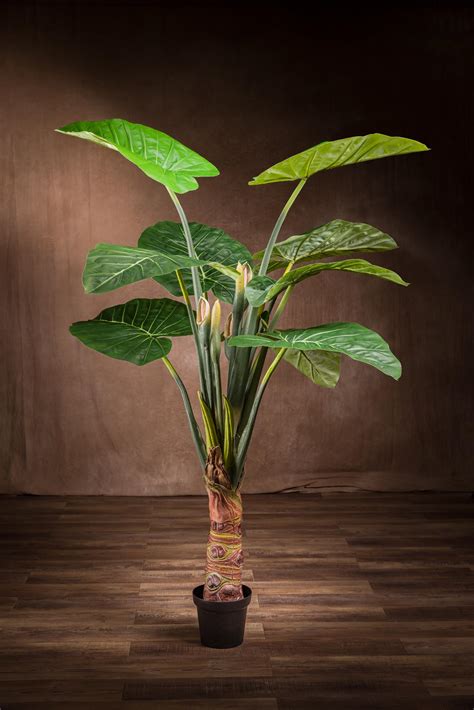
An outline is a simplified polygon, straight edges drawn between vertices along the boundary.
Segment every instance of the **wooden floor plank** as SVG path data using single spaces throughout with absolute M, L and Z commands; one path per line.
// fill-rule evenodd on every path
M 253 589 L 244 646 L 223 651 L 201 647 L 191 589 L 201 583 L 208 523 L 205 497 L 162 498 L 0 497 L 0 709 L 137 710 L 227 709 L 242 710 L 348 710 L 470 710 L 474 705 L 474 534 L 473 499 L 467 494 L 382 494 L 362 492 L 247 496 L 244 501 L 245 580 Z

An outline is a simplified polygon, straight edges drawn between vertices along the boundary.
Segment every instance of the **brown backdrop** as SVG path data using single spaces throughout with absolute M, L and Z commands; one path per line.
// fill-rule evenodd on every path
M 300 326 L 333 320 L 354 320 L 380 331 L 405 365 L 399 384 L 368 367 L 344 360 L 340 385 L 332 392 L 314 387 L 288 365 L 282 365 L 263 404 L 250 455 L 246 491 L 272 491 L 303 485 L 383 489 L 467 489 L 471 484 L 468 457 L 472 350 L 468 350 L 472 264 L 467 253 L 472 241 L 472 13 L 466 10 L 383 10 L 376 15 L 340 9 L 313 17 L 272 4 L 97 3 L 11 4 L 2 17 L 2 280 L 2 492 L 162 495 L 201 492 L 201 482 L 183 412 L 173 384 L 160 362 L 141 368 L 109 359 L 83 347 L 68 334 L 68 325 L 136 295 L 157 295 L 162 291 L 151 283 L 96 297 L 83 295 L 80 275 L 87 252 L 99 240 L 133 245 L 143 229 L 158 220 L 176 218 L 164 190 L 114 153 L 54 133 L 52 129 L 74 120 L 120 117 L 158 127 L 198 150 L 221 168 L 222 177 L 201 181 L 202 188 L 182 199 L 190 219 L 216 225 L 255 248 L 262 247 L 291 185 L 247 187 L 248 179 L 272 163 L 320 141 L 377 131 L 420 139 L 432 146 L 432 152 L 331 171 L 310 181 L 284 228 L 285 237 L 337 217 L 370 222 L 396 237 L 400 251 L 374 257 L 374 261 L 395 268 L 413 284 L 409 289 L 350 274 L 324 274 L 298 287 L 284 322 Z M 181 339 L 171 355 L 193 392 L 196 388 L 192 339 Z

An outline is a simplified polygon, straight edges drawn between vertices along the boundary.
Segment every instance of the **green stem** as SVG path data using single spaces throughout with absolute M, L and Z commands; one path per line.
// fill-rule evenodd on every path
M 206 457 L 206 450 L 199 427 L 196 421 L 188 393 L 184 384 L 174 367 L 167 357 L 162 357 L 162 361 L 178 387 L 182 396 L 183 401 L 191 432 L 198 456 L 202 467 L 205 467 Z
M 250 441 L 260 403 L 269 380 L 285 353 L 285 348 L 280 348 L 277 353 L 262 379 L 251 408 L 249 419 L 242 433 L 238 449 L 236 465 L 237 476 L 241 475 L 247 451 Z
M 292 292 L 294 288 L 294 285 L 291 285 L 286 288 L 275 312 L 269 324 L 267 332 L 273 330 L 281 316 L 286 306 Z
M 232 314 L 232 331 L 231 335 L 235 336 L 239 334 L 245 303 L 244 291 L 243 287 L 239 288 L 239 284 L 236 283 L 235 290 Z M 235 379 L 236 369 L 235 370 L 236 361 L 239 357 L 239 349 L 234 347 L 230 347 L 229 352 L 229 361 L 227 387 L 227 392 L 231 402 L 233 398 L 232 394 L 235 390 L 236 383 Z
M 266 359 L 268 348 L 262 347 L 252 364 L 249 375 L 249 384 L 245 393 L 244 404 L 239 422 L 238 435 L 240 437 L 248 421 L 260 378 Z M 293 284 L 286 289 L 275 313 L 268 326 L 266 332 L 270 332 L 274 329 L 286 306 L 294 286 Z M 292 269 L 294 262 L 290 261 L 285 270 L 283 275 L 286 275 Z M 270 303 L 269 310 L 270 313 L 276 298 Z
M 275 296 L 269 303 L 268 309 L 269 315 L 270 315 L 279 296 Z M 282 275 L 283 276 L 285 276 L 293 267 L 295 262 L 293 261 L 289 261 Z M 266 329 L 268 330 L 271 328 L 269 327 Z
M 259 275 L 266 275 L 272 252 L 280 232 L 282 226 L 290 209 L 304 186 L 307 178 L 303 178 L 298 183 L 287 202 L 283 208 L 276 222 L 265 250 L 259 270 Z
M 211 410 L 213 407 L 213 393 L 212 382 L 211 365 L 210 342 L 210 331 L 209 326 L 203 325 L 199 327 L 199 335 L 204 363 L 204 370 L 206 386 L 206 391 L 202 392 Z
M 187 218 L 176 194 L 171 189 L 167 187 L 167 190 L 175 206 L 181 221 L 187 245 L 189 256 L 196 259 L 198 258 L 195 250 Z M 192 267 L 191 269 L 194 295 L 195 296 L 196 308 L 200 297 L 202 296 L 202 289 L 198 267 Z
M 272 252 L 284 222 L 289 211 L 305 184 L 306 178 L 300 180 L 282 210 L 275 224 L 265 250 L 259 270 L 259 275 L 266 275 L 267 270 L 270 262 Z M 254 334 L 256 326 L 258 313 L 258 307 L 249 308 L 249 312 L 245 329 L 245 334 Z
M 239 442 L 249 418 L 252 405 L 253 404 L 265 362 L 268 349 L 262 347 L 253 362 L 249 374 L 249 380 L 247 388 L 245 392 L 244 404 L 241 412 L 237 430 L 237 438 Z
M 210 383 L 206 375 L 206 371 L 205 358 L 198 329 L 189 294 L 181 272 L 178 268 L 176 274 L 186 307 L 195 343 L 198 358 L 200 387 L 201 391 L 205 394 L 206 399 L 208 399 L 210 392 Z
M 218 431 L 220 441 L 223 442 L 223 433 L 224 429 L 223 424 L 223 404 L 221 380 L 220 369 L 220 360 L 212 356 L 212 370 L 214 387 L 215 401 L 214 413 L 215 413 L 216 424 Z
M 220 442 L 222 445 L 223 437 L 223 404 L 220 366 L 221 344 L 221 306 L 218 299 L 214 302 L 211 313 L 210 326 L 210 350 L 211 370 L 212 378 L 211 383 L 213 394 L 213 415 L 215 420 Z
M 278 218 L 273 229 L 266 247 L 259 270 L 259 275 L 266 275 L 267 270 L 270 262 L 272 252 L 284 222 L 293 204 L 304 186 L 306 182 L 306 178 L 300 180 L 287 201 Z M 245 389 L 242 384 L 248 381 L 248 373 L 251 355 L 251 349 L 243 349 L 242 354 L 237 354 L 235 366 L 236 372 L 236 379 L 240 384 L 233 388 L 231 401 L 236 411 L 240 412 L 245 394 Z M 250 307 L 247 316 L 243 330 L 243 334 L 255 334 L 257 331 L 258 320 L 260 312 L 258 307 Z

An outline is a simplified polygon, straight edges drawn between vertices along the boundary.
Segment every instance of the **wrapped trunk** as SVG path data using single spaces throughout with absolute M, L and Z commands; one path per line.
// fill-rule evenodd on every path
M 209 601 L 236 601 L 243 598 L 242 587 L 242 567 L 243 563 L 241 522 L 242 518 L 242 505 L 240 492 L 232 490 L 230 478 L 224 467 L 220 448 L 216 447 L 209 452 L 205 473 L 205 479 L 209 501 L 210 527 L 207 548 L 206 575 L 204 587 L 203 598 Z

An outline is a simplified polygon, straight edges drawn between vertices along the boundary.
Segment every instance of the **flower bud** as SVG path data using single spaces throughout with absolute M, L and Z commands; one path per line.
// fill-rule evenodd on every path
M 220 328 L 221 314 L 221 307 L 220 302 L 217 298 L 212 307 L 211 320 L 211 328 L 213 332 L 219 332 Z
M 237 272 L 239 273 L 239 277 L 237 278 L 235 287 L 236 289 L 236 293 L 243 295 L 245 288 L 253 276 L 252 270 L 248 263 L 241 264 L 240 261 L 236 267 Z
M 244 287 L 246 287 L 253 277 L 253 271 L 249 264 L 247 262 L 241 267 L 242 269 L 243 281 Z
M 209 302 L 203 296 L 199 300 L 197 308 L 197 316 L 196 318 L 198 326 L 201 326 L 205 324 L 208 325 L 210 322 L 211 311 Z
M 214 358 L 218 358 L 220 351 L 221 335 L 220 331 L 221 313 L 221 306 L 218 298 L 214 303 L 212 308 L 211 317 L 211 332 L 210 336 L 211 352 Z

